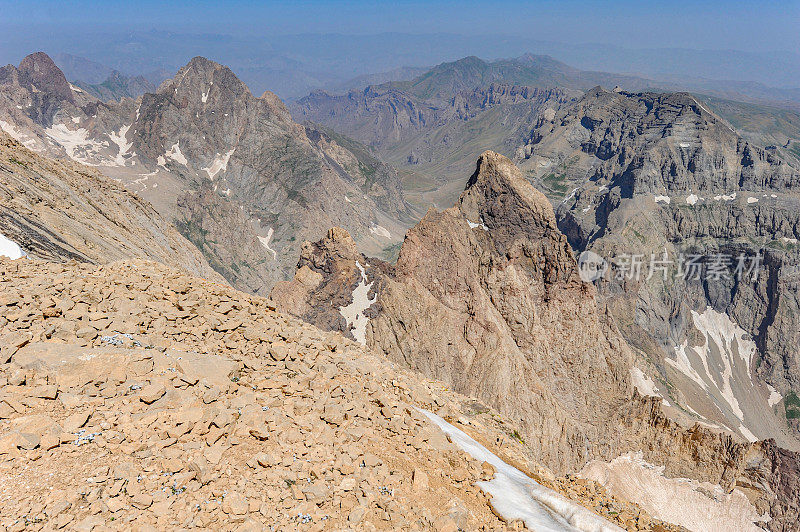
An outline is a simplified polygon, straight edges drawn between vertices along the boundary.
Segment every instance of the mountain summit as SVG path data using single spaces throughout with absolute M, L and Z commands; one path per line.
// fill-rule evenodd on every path
M 296 124 L 285 106 L 274 94 L 267 92 L 258 99 L 229 68 L 202 57 L 195 57 L 153 93 L 146 93 L 137 100 L 123 99 L 119 102 L 101 102 L 78 87 L 71 86 L 46 54 L 35 54 L 23 60 L 20 67 L 6 66 L 0 79 L 0 127 L 25 146 L 40 153 L 94 166 L 145 198 L 202 252 L 207 261 L 236 288 L 266 295 L 276 281 L 292 277 L 302 240 L 319 238 L 333 225 L 345 226 L 365 249 L 376 254 L 390 254 L 415 215 L 403 195 L 397 171 L 374 158 L 358 143 L 312 125 Z

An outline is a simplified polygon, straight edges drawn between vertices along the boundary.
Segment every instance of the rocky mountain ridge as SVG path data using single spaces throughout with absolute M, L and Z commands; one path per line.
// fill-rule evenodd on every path
M 155 92 L 156 88 L 151 82 L 141 75 L 135 76 L 127 76 L 115 70 L 111 72 L 107 78 L 100 83 L 95 84 L 79 81 L 73 82 L 76 86 L 102 101 L 118 101 L 124 98 L 136 99 L 143 94 L 151 92 Z
M 637 276 L 611 273 L 597 283 L 602 300 L 608 301 L 626 339 L 642 353 L 641 361 L 659 394 L 703 423 L 720 424 L 750 439 L 772 437 L 794 449 L 797 435 L 788 434 L 795 423 L 782 398 L 792 404 L 798 367 L 792 346 L 797 344 L 792 323 L 797 302 L 793 290 L 797 259 L 797 189 L 800 171 L 785 163 L 776 153 L 741 139 L 732 128 L 691 95 L 612 92 L 598 88 L 535 127 L 528 144 L 516 154 L 523 170 L 548 194 L 557 208 L 558 224 L 578 253 L 588 249 L 609 261 L 638 253 L 647 264 L 652 257 L 669 259 L 669 272 Z M 700 258 L 701 272 L 692 280 L 678 275 L 678 260 L 691 256 Z M 733 275 L 741 256 L 745 264 L 759 264 L 751 279 Z M 706 274 L 716 258 L 725 261 L 719 275 L 709 278 Z M 714 376 L 717 363 L 728 377 Z M 692 350 L 682 363 L 686 347 Z
M 514 158 L 516 150 L 530 140 L 528 135 L 542 117 L 533 109 L 526 113 L 525 107 L 493 104 L 496 110 L 468 115 L 450 112 L 454 98 L 463 100 L 471 91 L 479 95 L 493 86 L 512 87 L 514 91 L 559 89 L 571 99 L 596 86 L 620 87 L 630 92 L 649 90 L 671 91 L 684 90 L 690 87 L 598 72 L 580 71 L 547 57 L 528 54 L 519 58 L 489 62 L 473 57 L 438 65 L 412 80 L 370 86 L 341 95 L 329 95 L 323 92 L 313 93 L 297 102 L 292 109 L 295 114 L 324 125 L 376 148 L 381 157 L 400 169 L 421 175 L 410 181 L 409 189 L 418 186 L 426 173 L 450 184 L 446 195 L 429 198 L 429 203 L 448 205 L 456 199 L 461 187 L 460 178 L 470 170 L 466 161 L 472 161 L 486 148 Z M 733 123 L 744 137 L 757 145 L 770 146 L 774 154 L 786 160 L 798 161 L 792 146 L 800 141 L 797 128 L 800 118 L 796 112 L 766 104 L 749 103 L 748 98 L 736 98 L 727 93 L 712 97 L 702 87 L 695 89 L 704 95 L 696 100 Z M 541 105 L 539 111 L 551 113 L 559 108 L 564 99 L 555 98 L 547 105 Z M 434 119 L 438 115 L 451 116 L 445 127 Z
M 432 209 L 407 235 L 395 267 L 359 254 L 346 232 L 335 229 L 317 244 L 305 243 L 294 281 L 276 285 L 271 296 L 277 307 L 326 328 L 340 330 L 399 363 L 436 378 L 463 393 L 474 394 L 520 425 L 520 436 L 542 462 L 558 471 L 576 471 L 593 458 L 608 461 L 628 452 L 642 452 L 648 462 L 663 466 L 666 475 L 700 479 L 746 495 L 761 515 L 769 512 L 771 529 L 782 530 L 796 514 L 789 501 L 797 488 L 797 454 L 777 447 L 773 441 L 747 443 L 734 431 L 707 430 L 678 409 L 668 410 L 661 398 L 649 397 L 637 374 L 638 356 L 616 328 L 613 304 L 598 296 L 593 286 L 580 280 L 578 266 L 548 199 L 530 185 L 511 161 L 493 152 L 483 154 L 456 207 L 440 212 Z M 785 465 L 779 476 L 768 463 Z
M 508 423 L 475 400 L 449 391 L 443 385 L 399 368 L 334 333 L 327 333 L 274 311 L 267 301 L 145 261 L 119 262 L 105 266 L 52 264 L 36 260 L 0 260 L 2 362 L 0 366 L 0 472 L 1 524 L 13 530 L 30 528 L 127 529 L 132 526 L 171 529 L 199 527 L 226 530 L 296 529 L 469 530 L 517 530 L 521 523 L 568 531 L 681 530 L 652 518 L 635 505 L 614 498 L 593 482 L 572 477 L 556 477 L 533 460 Z M 506 473 L 524 479 L 533 496 L 527 502 L 491 487 Z M 472 457 L 479 449 L 491 463 Z
M 277 280 L 290 277 L 301 240 L 321 236 L 332 224 L 348 227 L 364 247 L 379 255 L 397 242 L 415 215 L 404 200 L 396 171 L 364 153 L 355 154 L 325 135 L 295 123 L 281 101 L 271 92 L 256 98 L 228 68 L 203 58 L 196 58 L 153 93 L 144 94 L 138 101 L 103 102 L 69 84 L 50 58 L 40 52 L 25 59 L 19 68 L 9 65 L 0 71 L 0 127 L 28 148 L 48 156 L 67 158 L 97 168 L 151 202 L 162 215 L 173 222 L 228 282 L 249 292 L 266 293 Z
M 225 282 L 209 265 L 199 252 L 145 201 L 95 170 L 69 161 L 54 161 L 40 156 L 26 149 L 4 133 L 0 131 L 0 233 L 23 249 L 28 256 L 53 261 L 77 260 L 82 262 L 101 263 L 123 259 L 148 258 L 218 282 Z

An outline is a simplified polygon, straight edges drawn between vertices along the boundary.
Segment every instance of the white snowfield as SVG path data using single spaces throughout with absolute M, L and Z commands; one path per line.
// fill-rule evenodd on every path
M 694 205 L 698 202 L 699 198 L 696 194 L 692 193 L 693 194 L 689 194 L 686 198 L 686 203 L 690 205 Z
M 126 136 L 131 126 L 131 124 L 120 128 L 118 133 L 111 132 L 109 136 L 112 142 L 118 146 L 118 152 L 113 161 L 113 163 L 105 163 L 106 166 L 116 165 L 117 166 L 126 166 L 126 161 L 123 155 L 126 155 L 132 146 L 132 142 L 127 141 Z
M 661 203 L 670 204 L 672 199 L 668 196 L 662 195 L 656 195 L 655 194 L 654 199 L 656 203 Z
M 55 124 L 45 130 L 46 134 L 65 149 L 68 156 L 75 161 L 86 165 L 97 166 L 97 163 L 89 158 L 97 159 L 103 149 L 109 147 L 108 142 L 98 142 L 94 139 L 90 139 L 87 130 L 82 128 L 73 131 L 67 128 L 66 124 Z
M 9 239 L 0 232 L 0 256 L 4 256 L 14 260 L 24 257 L 26 254 L 17 243 Z
M 369 229 L 370 233 L 389 239 L 391 239 L 391 234 L 388 229 L 380 225 L 372 224 Z
M 633 384 L 642 396 L 653 396 L 662 397 L 658 390 L 658 388 L 653 380 L 640 369 L 633 365 L 630 370 L 631 379 Z
M 14 125 L 4 121 L 0 120 L 0 128 L 27 148 L 33 151 L 42 151 L 37 147 L 37 143 L 36 139 L 16 129 Z
M 438 416 L 426 410 L 418 409 L 446 434 L 451 441 L 476 460 L 488 462 L 496 468 L 495 477 L 489 481 L 480 481 L 475 484 L 492 497 L 491 504 L 495 512 L 502 518 L 508 521 L 521 520 L 529 530 L 541 532 L 623 532 L 621 528 L 554 491 L 539 484 L 519 470 L 508 464 L 465 433 Z
M 749 424 L 757 420 L 752 417 L 746 418 L 742 405 L 766 406 L 765 392 L 757 387 L 751 375 L 751 364 L 756 351 L 756 345 L 745 331 L 726 314 L 715 311 L 710 306 L 702 313 L 691 311 L 694 326 L 701 332 L 705 340 L 703 345 L 689 347 L 687 340 L 675 348 L 675 359 L 667 358 L 665 362 L 693 381 L 705 394 L 707 399 L 724 416 L 726 425 L 734 432 L 738 432 L 750 442 L 759 439 L 752 433 L 753 427 Z M 699 403 L 694 405 L 695 410 L 701 409 Z
M 372 300 L 368 299 L 368 295 L 373 283 L 367 284 L 367 278 L 364 269 L 357 260 L 356 265 L 360 271 L 362 279 L 352 293 L 353 301 L 348 305 L 340 308 L 340 314 L 344 317 L 349 328 L 352 327 L 352 332 L 354 339 L 363 345 L 366 345 L 366 329 L 369 319 L 364 313 L 377 299 L 377 295 L 373 295 Z
M 221 172 L 227 171 L 227 166 L 229 161 L 235 150 L 235 147 L 228 152 L 222 155 L 218 154 L 216 156 L 209 167 L 203 169 L 208 175 L 210 180 L 212 180 Z
M 737 194 L 738 193 L 734 192 L 732 194 L 728 195 L 718 195 L 714 196 L 714 200 L 717 201 L 732 201 L 736 199 Z
M 468 219 L 467 218 L 467 222 L 469 226 L 469 227 L 474 229 L 476 228 L 480 228 L 484 230 L 484 231 L 488 231 L 488 227 L 484 224 L 482 219 L 479 223 L 477 223 L 473 222 Z
M 610 462 L 592 461 L 581 470 L 580 476 L 600 483 L 616 497 L 637 503 L 652 516 L 661 520 L 685 527 L 694 532 L 757 532 L 763 530 L 754 523 L 770 521 L 770 515 L 760 516 L 744 494 L 739 489 L 727 494 L 719 485 L 682 478 L 668 478 L 663 475 L 664 467 L 647 463 L 640 452 L 621 455 Z
M 157 164 L 161 166 L 165 166 L 166 162 L 166 158 L 169 158 L 176 162 L 185 166 L 187 166 L 188 162 L 184 155 L 182 153 L 179 146 L 179 142 L 176 142 L 165 154 L 164 156 L 159 156 L 157 160 Z
M 775 388 L 768 384 L 767 386 L 769 391 L 770 391 L 770 395 L 768 399 L 768 403 L 770 407 L 773 407 L 779 403 L 783 399 L 781 395 Z
M 268 251 L 272 253 L 274 261 L 277 258 L 277 254 L 276 250 L 272 249 L 270 246 L 270 242 L 272 237 L 274 233 L 274 229 L 270 226 L 266 237 L 258 236 L 258 238 L 264 248 Z

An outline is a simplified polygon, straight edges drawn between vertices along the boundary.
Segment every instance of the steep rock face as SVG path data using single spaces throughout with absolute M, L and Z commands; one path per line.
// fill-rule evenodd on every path
M 182 189 L 195 190 L 209 186 L 218 197 L 213 198 L 206 193 L 194 194 L 192 218 L 209 230 L 207 240 L 214 241 L 241 269 L 251 271 L 247 277 L 231 265 L 231 261 L 214 259 L 224 276 L 235 281 L 240 288 L 267 294 L 274 283 L 291 275 L 302 240 L 322 234 L 332 225 L 342 225 L 351 230 L 365 247 L 378 254 L 402 233 L 402 219 L 409 214 L 397 184 L 392 184 L 398 175 L 360 164 L 360 159 L 331 140 L 314 136 L 316 144 L 310 140 L 304 127 L 294 122 L 282 102 L 270 92 L 257 99 L 228 68 L 202 58 L 195 58 L 172 79 L 165 82 L 156 94 L 147 94 L 142 99 L 130 141 L 134 150 L 177 178 Z M 248 254 L 239 254 L 238 248 L 225 249 L 230 241 L 226 235 L 228 231 L 242 233 L 238 241 L 248 241 Z M 375 235 L 370 227 L 389 227 L 387 235 Z M 241 216 L 218 217 L 239 208 Z M 217 217 L 217 221 L 199 222 L 198 216 Z M 216 209 L 214 204 L 230 203 L 230 208 Z M 383 211 L 376 202 L 391 206 L 391 211 Z M 178 211 L 186 210 L 184 201 Z M 195 208 L 204 200 L 204 208 Z
M 605 454 L 615 445 L 598 436 L 603 427 L 615 414 L 616 406 L 632 395 L 629 372 L 632 356 L 611 323 L 597 308 L 593 288 L 579 280 L 576 265 L 564 236 L 557 230 L 555 215 L 547 199 L 527 183 L 508 159 L 488 151 L 481 158 L 457 206 L 442 212 L 432 210 L 407 235 L 394 270 L 354 253 L 346 237 L 335 231 L 318 244 L 307 244 L 294 282 L 276 287 L 272 297 L 278 306 L 292 313 L 294 308 L 307 309 L 299 314 L 326 327 L 342 330 L 333 309 L 311 311 L 324 299 L 332 300 L 334 309 L 354 304 L 359 283 L 369 283 L 369 300 L 360 313 L 367 317 L 364 342 L 393 359 L 450 383 L 456 389 L 482 398 L 521 424 L 527 442 L 552 466 L 562 469 L 574 467 L 595 453 Z M 332 297 L 343 290 L 347 300 Z
M 346 230 L 332 227 L 324 238 L 314 243 L 306 242 L 302 244 L 297 270 L 292 281 L 277 283 L 270 296 L 282 309 L 326 330 L 338 331 L 353 339 L 352 326 L 343 314 L 342 309 L 354 304 L 354 291 L 363 283 L 368 301 L 385 282 L 386 277 L 393 273 L 391 264 L 372 258 L 368 259 L 358 251 L 354 241 Z M 373 315 L 372 305 L 362 305 L 364 316 Z
M 56 162 L 34 154 L 6 135 L 0 132 L 0 232 L 19 245 L 30 256 L 55 261 L 77 260 L 82 262 L 103 263 L 122 259 L 147 258 L 217 281 L 224 282 L 198 251 L 191 245 L 145 201 L 94 170 L 68 161 Z
M 266 294 L 276 281 L 291 277 L 303 239 L 318 239 L 330 226 L 345 226 L 368 253 L 389 254 L 416 215 L 404 200 L 397 172 L 378 161 L 356 143 L 343 138 L 336 139 L 311 125 L 306 127 L 294 122 L 284 104 L 269 91 L 257 99 L 228 68 L 198 56 L 154 92 L 145 94 L 137 101 L 126 98 L 117 103 L 103 103 L 79 88 L 70 86 L 45 54 L 37 54 L 23 61 L 21 67 L 6 66 L 0 79 L 0 127 L 34 151 L 95 166 L 151 202 L 160 213 L 178 226 L 204 253 L 220 274 L 241 289 Z M 36 89 L 27 80 L 30 72 L 40 72 Z
M 545 464 L 559 471 L 576 471 L 591 459 L 609 460 L 626 452 L 641 452 L 649 462 L 664 466 L 667 476 L 698 479 L 746 494 L 759 514 L 770 513 L 773 531 L 791 526 L 797 509 L 784 498 L 797 490 L 797 454 L 777 447 L 773 441 L 750 443 L 727 432 L 693 424 L 686 415 L 667 408 L 663 399 L 639 395 L 634 354 L 616 328 L 612 306 L 597 300 L 594 286 L 583 282 L 565 236 L 557 230 L 555 213 L 546 197 L 534 189 L 508 159 L 487 151 L 456 206 L 443 212 L 432 210 L 407 235 L 394 269 L 361 270 L 362 264 L 374 262 L 353 251 L 346 236 L 336 231 L 317 244 L 308 244 L 294 281 L 276 286 L 272 299 L 279 308 L 300 314 L 326 328 L 343 330 L 335 314 L 356 304 L 362 282 L 369 289 L 358 310 L 366 317 L 364 343 L 390 358 L 441 380 L 464 394 L 475 396 L 515 421 L 521 428 L 520 437 Z M 325 299 L 334 301 L 334 309 L 308 312 Z M 343 329 L 357 338 L 356 326 Z
M 800 372 L 795 347 L 800 340 L 792 323 L 799 303 L 796 294 L 799 172 L 768 150 L 751 144 L 689 94 L 617 93 L 596 89 L 533 129 L 529 142 L 519 153 L 520 164 L 550 195 L 557 208 L 558 224 L 577 251 L 591 250 L 610 261 L 638 255 L 645 265 L 641 275 L 612 269 L 597 286 L 629 343 L 643 356 L 639 359 L 658 391 L 675 408 L 704 423 L 721 427 L 748 439 L 775 438 L 781 445 L 798 449 L 797 437 L 790 434 L 786 405 L 793 400 Z M 697 279 L 679 275 L 681 258 L 700 257 L 701 272 Z M 670 262 L 666 274 L 648 275 L 650 256 L 660 260 L 665 253 Z M 733 274 L 742 256 L 748 269 L 755 261 L 759 267 L 747 278 Z M 724 274 L 709 278 L 708 269 L 724 258 Z
M 611 324 L 598 311 L 592 288 L 581 282 L 566 240 L 556 228 L 554 213 L 547 199 L 530 186 L 508 160 L 496 153 L 484 153 L 457 207 L 441 212 L 432 211 L 408 233 L 397 262 L 395 276 L 380 292 L 380 313 L 368 323 L 367 342 L 393 358 L 447 382 L 464 393 L 477 395 L 520 423 L 525 430 L 524 436 L 553 467 L 568 468 L 586 459 L 587 447 L 604 446 L 597 431 L 613 416 L 616 404 L 631 393 L 628 371 L 632 357 Z
M 533 153 L 537 162 L 552 162 L 573 156 L 579 156 L 570 166 L 600 185 L 605 184 L 610 188 L 618 187 L 621 197 L 626 198 L 641 194 L 666 195 L 717 190 L 727 194 L 739 190 L 785 189 L 800 185 L 800 174 L 771 152 L 741 139 L 729 125 L 708 110 L 694 97 L 685 93 L 641 93 L 609 92 L 597 86 L 572 105 L 566 106 L 550 119 L 539 124 L 532 130 L 527 147 L 529 159 Z

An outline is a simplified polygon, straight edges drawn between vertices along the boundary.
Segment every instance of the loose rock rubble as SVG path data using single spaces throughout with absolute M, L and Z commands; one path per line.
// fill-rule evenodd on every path
M 145 261 L 123 262 L 103 266 L 0 260 L 0 530 L 186 529 L 269 530 L 377 529 L 457 531 L 519 528 L 521 523 L 505 523 L 496 516 L 475 481 L 492 478 L 493 466 L 475 461 L 449 441 L 413 407 L 435 411 L 538 480 L 630 530 L 677 530 L 651 519 L 636 506 L 613 499 L 594 483 L 573 477 L 555 478 L 545 469 L 529 461 L 524 445 L 513 437 L 513 428 L 480 403 L 445 390 L 442 385 L 396 367 L 336 333 L 327 333 L 274 311 L 267 301 Z

